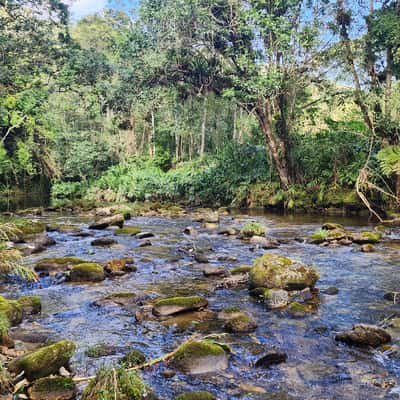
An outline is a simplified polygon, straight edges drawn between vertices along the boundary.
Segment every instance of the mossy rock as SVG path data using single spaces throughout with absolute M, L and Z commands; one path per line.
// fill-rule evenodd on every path
M 243 312 L 239 307 L 233 306 L 231 307 L 227 307 L 222 310 L 218 313 L 218 318 L 224 320 L 228 320 L 239 316 L 243 314 Z
M 135 236 L 143 231 L 142 230 L 142 229 L 137 227 L 129 226 L 125 226 L 125 227 L 118 229 L 115 232 L 116 235 L 124 235 Z
M 163 299 L 159 300 L 154 303 L 153 312 L 154 315 L 163 317 L 177 314 L 182 312 L 195 311 L 203 309 L 208 306 L 208 302 L 205 298 L 198 296 L 191 296 L 187 297 L 176 297 Z
M 50 224 L 46 226 L 47 233 L 48 232 L 56 232 L 68 234 L 71 233 L 75 233 L 80 232 L 80 230 L 79 226 L 66 224 Z
M 140 376 L 135 371 L 127 371 L 121 367 L 116 368 L 103 368 L 98 371 L 95 378 L 91 380 L 82 395 L 82 400 L 148 400 L 156 399 L 155 398 L 145 384 Z
M 4 314 L 8 319 L 11 325 L 17 325 L 21 323 L 23 318 L 23 310 L 22 306 L 17 302 L 19 301 L 12 300 L 8 300 L 1 296 L 0 297 L 0 314 Z
M 260 224 L 256 223 L 248 223 L 243 226 L 243 227 L 240 232 L 242 236 L 246 238 L 250 238 L 254 236 L 264 236 L 267 230 L 266 227 Z
M 9 336 L 10 321 L 9 320 L 5 313 L 0 313 L 0 346 L 11 347 L 12 347 L 13 343 L 12 339 Z
M 322 229 L 325 230 L 332 230 L 339 229 L 343 230 L 344 229 L 343 225 L 337 223 L 327 222 L 322 225 Z
M 223 370 L 228 367 L 228 355 L 223 346 L 206 340 L 199 341 L 190 341 L 180 346 L 171 361 L 171 365 L 185 373 L 194 375 L 199 374 L 211 373 Z
M 287 309 L 287 312 L 293 317 L 304 317 L 308 313 L 310 312 L 310 308 L 307 305 L 298 303 L 299 302 L 294 302 L 290 303 Z
M 309 267 L 285 257 L 270 253 L 266 253 L 261 257 L 256 260 L 249 274 L 249 278 L 250 288 L 261 288 L 293 290 L 301 290 L 307 287 L 314 287 L 319 277 L 318 273 L 314 268 Z
M 128 368 L 131 368 L 145 363 L 146 361 L 146 356 L 140 351 L 136 349 L 135 349 L 126 354 L 119 362 L 122 365 Z
M 79 264 L 72 267 L 70 273 L 70 282 L 99 282 L 104 280 L 105 278 L 104 268 L 100 264 L 94 263 L 82 263 L 84 264 Z
M 238 267 L 236 267 L 230 270 L 230 273 L 233 275 L 235 275 L 249 273 L 252 267 L 253 266 L 247 265 L 242 265 Z
M 253 331 L 257 328 L 257 324 L 255 320 L 247 314 L 245 313 L 241 313 L 241 314 L 234 317 L 228 320 L 225 324 L 225 328 L 228 332 L 235 333 L 249 333 Z
M 64 271 L 68 269 L 74 265 L 85 263 L 85 261 L 79 258 L 75 257 L 59 257 L 55 258 L 47 258 L 40 261 L 36 264 L 35 269 L 36 272 L 55 272 Z
M 75 399 L 77 391 L 76 386 L 72 378 L 68 377 L 47 377 L 36 380 L 33 384 L 28 390 L 29 398 L 32 400 L 70 400 Z
M 45 224 L 38 222 L 33 221 L 24 219 L 19 219 L 15 221 L 14 222 L 14 223 L 18 230 L 22 232 L 23 236 L 29 236 L 37 234 L 44 232 L 46 228 Z
M 39 314 L 41 311 L 42 307 L 41 300 L 40 296 L 26 296 L 22 297 L 17 300 L 18 302 L 21 306 L 23 310 L 23 313 L 27 315 L 35 314 Z
M 118 352 L 118 349 L 114 346 L 101 343 L 102 344 L 97 344 L 88 348 L 85 353 L 87 357 L 92 358 L 99 358 L 114 355 Z
M 176 400 L 216 400 L 215 396 L 209 392 L 205 391 L 199 391 L 195 392 L 189 392 L 183 393 L 179 395 L 174 399 Z
M 380 242 L 382 236 L 380 232 L 375 232 L 366 231 L 359 233 L 355 233 L 353 236 L 353 242 L 359 244 L 375 244 Z
M 24 371 L 26 378 L 31 381 L 37 379 L 49 376 L 58 372 L 60 368 L 68 365 L 70 359 L 73 355 L 76 348 L 74 343 L 70 341 L 63 341 L 41 348 L 31 353 L 17 358 L 11 361 L 8 366 L 10 372 L 18 374 Z
M 329 230 L 325 229 L 320 229 L 315 232 L 311 235 L 309 239 L 310 243 L 317 244 L 319 244 L 328 241 L 328 242 L 333 241 L 338 241 L 344 239 L 349 239 L 352 237 L 351 233 L 347 232 L 342 229 L 337 228 Z
M 286 290 L 282 289 L 278 289 L 274 288 L 275 289 L 265 289 L 260 293 L 260 297 L 262 297 L 266 305 L 269 309 L 277 309 L 282 308 L 287 306 L 289 301 L 289 294 Z

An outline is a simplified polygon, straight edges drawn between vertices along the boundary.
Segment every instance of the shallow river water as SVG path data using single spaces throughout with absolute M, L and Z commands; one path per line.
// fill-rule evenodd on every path
M 285 244 L 272 251 L 315 266 L 322 275 L 316 287 L 322 289 L 334 286 L 340 290 L 336 296 L 320 295 L 317 310 L 301 318 L 292 318 L 284 311 L 270 311 L 250 297 L 247 288 L 233 289 L 212 289 L 219 278 L 205 278 L 199 266 L 191 258 L 178 251 L 178 247 L 191 246 L 206 250 L 212 264 L 224 266 L 228 269 L 244 264 L 250 264 L 266 250 L 251 249 L 249 244 L 235 238 L 218 235 L 217 231 L 207 230 L 187 216 L 177 218 L 149 217 L 132 218 L 125 226 L 137 226 L 156 235 L 152 240 L 153 246 L 140 248 L 138 238 L 126 236 L 115 236 L 120 245 L 109 248 L 95 248 L 89 244 L 94 237 L 79 238 L 63 233 L 49 233 L 58 243 L 41 254 L 26 258 L 26 263 L 33 264 L 43 258 L 70 255 L 101 262 L 129 255 L 134 257 L 138 272 L 94 284 L 57 283 L 49 278 L 42 279 L 40 283 L 23 287 L 12 285 L 0 287 L 0 293 L 8 297 L 16 297 L 22 294 L 34 294 L 42 297 L 43 312 L 16 329 L 47 329 L 54 338 L 71 339 L 77 344 L 78 350 L 73 359 L 72 366 L 77 376 L 92 375 L 99 366 L 117 361 L 124 354 L 134 348 L 141 350 L 151 359 L 170 352 L 194 332 L 215 333 L 223 332 L 222 325 L 213 319 L 191 323 L 182 318 L 169 325 L 158 321 L 136 322 L 134 311 L 116 307 L 99 308 L 92 305 L 94 301 L 114 292 L 132 292 L 144 298 L 199 294 L 207 298 L 211 311 L 218 311 L 227 306 L 238 306 L 249 313 L 257 321 L 258 327 L 251 335 L 233 335 L 223 338 L 233 349 L 228 370 L 211 376 L 191 377 L 179 373 L 169 380 L 160 373 L 168 366 L 161 364 L 143 372 L 143 376 L 161 399 L 174 399 L 176 394 L 188 390 L 208 390 L 222 400 L 271 398 L 261 392 L 277 392 L 277 399 L 285 399 L 284 392 L 297 399 L 400 399 L 400 358 L 390 357 L 378 351 L 356 349 L 334 341 L 335 333 L 359 323 L 376 324 L 389 315 L 400 311 L 399 307 L 383 299 L 384 292 L 400 290 L 400 232 L 393 231 L 390 241 L 381 242 L 375 253 L 361 253 L 359 246 L 330 248 L 304 243 L 294 238 L 305 238 L 319 227 L 325 218 L 317 216 L 240 215 L 221 217 L 220 225 L 240 227 L 246 222 L 255 220 L 268 226 L 268 236 L 282 240 Z M 287 362 L 267 369 L 254 368 L 253 364 L 262 354 L 271 349 L 277 349 L 288 354 Z M 86 230 L 90 220 L 76 216 L 51 213 L 39 218 L 45 222 L 75 224 Z M 86 349 L 101 342 L 119 348 L 116 355 L 95 359 L 86 357 Z M 329 218 L 354 230 L 365 229 L 366 221 L 355 219 Z M 184 228 L 191 225 L 200 231 L 198 236 L 190 237 L 183 234 Z M 237 258 L 236 262 L 218 261 L 223 254 Z M 114 235 L 110 230 L 96 232 L 97 237 Z M 392 332 L 394 344 L 400 340 L 400 332 Z

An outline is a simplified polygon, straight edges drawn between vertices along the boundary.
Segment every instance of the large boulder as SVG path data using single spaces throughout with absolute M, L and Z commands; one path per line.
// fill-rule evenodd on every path
M 34 268 L 36 272 L 44 273 L 48 273 L 63 272 L 71 268 L 72 266 L 80 264 L 85 263 L 85 261 L 79 258 L 75 257 L 60 257 L 56 258 L 50 258 L 44 259 L 38 262 Z
M 79 264 L 72 267 L 70 273 L 70 282 L 96 282 L 103 281 L 105 278 L 104 268 L 100 264 L 94 263 L 82 263 L 84 264 Z
M 249 274 L 249 282 L 251 288 L 261 288 L 295 290 L 301 290 L 307 287 L 313 287 L 319 278 L 318 272 L 313 268 L 309 267 L 285 257 L 270 253 L 266 253 L 261 257 L 256 260 Z
M 171 365 L 183 372 L 191 375 L 212 373 L 224 370 L 228 367 L 228 355 L 223 346 L 204 340 L 199 341 L 190 341 L 182 345 L 177 351 L 171 361 Z
M 93 223 L 88 227 L 91 229 L 102 230 L 107 228 L 111 226 L 117 226 L 120 228 L 122 228 L 124 224 L 125 219 L 123 215 L 121 214 L 117 214 L 112 216 L 102 218 Z
M 34 382 L 32 386 L 28 390 L 30 400 L 71 400 L 75 399 L 77 391 L 76 386 L 71 377 L 45 377 L 47 378 L 42 378 Z
M 26 378 L 31 381 L 58 373 L 59 369 L 68 365 L 70 359 L 74 353 L 76 348 L 74 343 L 70 341 L 62 341 L 57 343 L 47 346 L 26 355 L 16 358 L 9 363 L 8 368 L 10 372 L 18 374 L 23 371 Z
M 208 306 L 208 302 L 205 298 L 198 296 L 191 296 L 189 297 L 180 297 L 168 298 L 159 300 L 154 303 L 153 312 L 154 315 L 161 317 L 169 316 L 184 312 L 193 311 L 197 311 L 203 309 Z
M 338 341 L 344 342 L 348 344 L 362 347 L 365 346 L 377 347 L 383 344 L 389 343 L 391 340 L 391 335 L 384 330 L 376 326 L 364 324 L 355 325 L 351 330 L 349 330 L 339 333 L 335 336 L 335 340 Z

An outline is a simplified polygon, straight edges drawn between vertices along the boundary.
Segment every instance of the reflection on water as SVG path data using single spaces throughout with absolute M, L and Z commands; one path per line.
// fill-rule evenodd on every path
M 348 227 L 357 230 L 369 222 L 361 219 L 329 218 L 318 216 L 246 215 L 238 213 L 234 216 L 222 217 L 221 225 L 240 227 L 245 221 L 256 220 L 268 226 L 268 235 L 285 241 L 281 247 L 273 251 L 316 266 L 322 275 L 317 287 L 322 289 L 332 286 L 339 288 L 338 296 L 320 296 L 320 304 L 316 312 L 301 318 L 292 318 L 284 311 L 269 311 L 250 297 L 246 288 L 214 290 L 215 279 L 203 277 L 202 270 L 177 248 L 187 246 L 205 249 L 211 263 L 229 268 L 243 264 L 250 264 L 265 251 L 255 249 L 235 238 L 222 237 L 213 231 L 207 231 L 187 217 L 169 219 L 157 217 L 150 218 L 140 217 L 133 219 L 127 223 L 157 234 L 152 247 L 138 248 L 139 240 L 133 237 L 117 236 L 119 245 L 112 248 L 94 248 L 89 244 L 93 238 L 77 238 L 64 233 L 51 233 L 58 244 L 41 254 L 26 259 L 29 264 L 45 257 L 71 255 L 100 262 L 128 255 L 134 257 L 139 272 L 96 284 L 55 284 L 49 280 L 43 280 L 40 284 L 22 289 L 12 286 L 2 289 L 3 293 L 14 296 L 31 293 L 43 296 L 43 315 L 23 325 L 28 329 L 35 324 L 54 332 L 55 336 L 73 339 L 80 347 L 73 361 L 76 372 L 80 375 L 92 374 L 100 365 L 117 361 L 124 352 L 134 348 L 140 349 L 150 358 L 157 357 L 172 350 L 195 330 L 217 333 L 224 330 L 210 313 L 204 316 L 194 315 L 194 322 L 176 319 L 176 325 L 154 321 L 139 323 L 135 320 L 134 310 L 110 306 L 99 308 L 93 306 L 92 302 L 111 293 L 129 291 L 144 299 L 181 294 L 197 294 L 205 296 L 209 301 L 209 310 L 216 312 L 227 306 L 237 306 L 248 312 L 259 323 L 254 335 L 228 336 L 227 340 L 233 349 L 228 371 L 205 378 L 201 377 L 190 378 L 179 373 L 172 379 L 165 379 L 160 372 L 166 367 L 162 365 L 144 372 L 145 379 L 155 388 L 161 399 L 172 399 L 183 390 L 211 390 L 220 400 L 263 399 L 262 394 L 249 394 L 249 391 L 284 391 L 299 399 L 385 399 L 396 398 L 396 388 L 400 386 L 400 360 L 349 347 L 334 341 L 335 332 L 361 322 L 375 324 L 388 315 L 399 310 L 399 306 L 392 305 L 382 298 L 386 291 L 399 289 L 400 251 L 396 240 L 378 245 L 376 253 L 364 254 L 356 247 L 327 248 L 303 243 L 293 239 L 306 237 L 327 220 L 344 224 Z M 278 349 L 288 354 L 288 362 L 269 369 L 254 368 L 253 364 L 262 353 L 271 349 Z M 123 349 L 118 355 L 89 360 L 85 354 L 86 348 L 99 343 L 106 343 Z M 86 223 L 74 216 L 55 215 L 42 217 L 46 222 L 76 224 L 86 230 Z M 197 237 L 184 236 L 183 231 L 188 224 L 201 231 Z M 221 255 L 235 256 L 237 262 L 223 262 L 218 260 Z M 112 231 L 96 232 L 97 237 L 111 235 Z M 400 339 L 400 332 L 393 331 L 394 342 Z

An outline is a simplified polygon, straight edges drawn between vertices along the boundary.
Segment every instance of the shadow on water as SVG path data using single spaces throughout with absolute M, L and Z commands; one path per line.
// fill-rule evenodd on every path
M 359 230 L 369 222 L 359 218 L 338 218 L 310 215 L 287 216 L 255 213 L 251 216 L 238 212 L 233 216 L 223 216 L 221 225 L 239 228 L 246 222 L 255 220 L 268 226 L 268 236 L 282 240 L 284 244 L 273 252 L 316 266 L 322 276 L 317 286 L 322 289 L 334 286 L 340 288 L 337 296 L 320 295 L 315 311 L 300 318 L 293 318 L 285 311 L 270 311 L 250 297 L 247 288 L 213 290 L 216 280 L 204 277 L 201 268 L 178 248 L 192 246 L 205 250 L 212 264 L 224 266 L 228 269 L 244 264 L 250 264 L 266 251 L 256 249 L 236 238 L 224 237 L 211 230 L 207 230 L 187 216 L 171 219 L 159 217 L 137 217 L 126 223 L 157 234 L 152 240 L 153 246 L 140 248 L 138 238 L 126 236 L 115 236 L 119 245 L 108 248 L 94 248 L 89 244 L 94 238 L 79 238 L 67 233 L 49 233 L 58 243 L 41 254 L 26 258 L 27 263 L 33 265 L 41 258 L 72 255 L 91 261 L 101 262 L 129 255 L 134 257 L 138 272 L 95 284 L 57 284 L 49 279 L 43 279 L 38 285 L 22 288 L 12 285 L 0 289 L 3 294 L 14 297 L 23 294 L 36 294 L 42 296 L 43 310 L 40 316 L 23 324 L 19 329 L 41 329 L 52 332 L 53 338 L 70 338 L 78 344 L 78 350 L 73 360 L 74 369 L 78 375 L 92 375 L 99 366 L 115 362 L 125 353 L 134 348 L 141 350 L 151 359 L 169 352 L 195 332 L 208 333 L 222 333 L 223 329 L 220 322 L 216 320 L 215 313 L 226 307 L 237 306 L 249 313 L 258 323 L 257 331 L 248 335 L 230 335 L 225 339 L 233 349 L 228 370 L 206 377 L 189 377 L 179 373 L 169 380 L 160 374 L 167 366 L 161 365 L 145 371 L 144 376 L 162 399 L 174 399 L 177 393 L 187 390 L 210 390 L 221 400 L 268 399 L 263 392 L 269 391 L 290 393 L 296 399 L 324 400 L 331 399 L 360 400 L 397 398 L 396 390 L 400 387 L 400 360 L 388 358 L 379 354 L 338 344 L 334 339 L 335 332 L 351 327 L 354 323 L 377 323 L 386 316 L 400 309 L 382 298 L 385 291 L 399 289 L 400 246 L 392 243 L 378 245 L 375 253 L 363 254 L 358 246 L 328 248 L 307 244 L 293 239 L 306 237 L 327 220 L 343 223 L 350 229 Z M 94 307 L 93 302 L 115 292 L 132 292 L 142 299 L 149 300 L 164 296 L 200 294 L 208 299 L 210 313 L 193 315 L 193 321 L 188 318 L 178 318 L 166 323 L 155 321 L 136 322 L 135 307 L 128 309 L 115 306 Z M 289 356 L 287 362 L 267 369 L 254 368 L 254 363 L 260 355 L 276 348 Z M 87 221 L 75 216 L 49 214 L 41 217 L 47 223 L 75 224 L 82 230 L 87 230 Z M 92 359 L 86 355 L 87 348 L 100 343 L 115 346 L 118 350 L 114 355 Z M 200 231 L 198 236 L 190 237 L 183 234 L 184 228 L 190 225 Z M 95 232 L 96 237 L 113 236 L 113 230 Z M 231 256 L 230 261 L 222 261 L 222 256 Z M 287 397 L 273 397 L 279 400 Z M 400 340 L 399 334 L 394 341 Z

